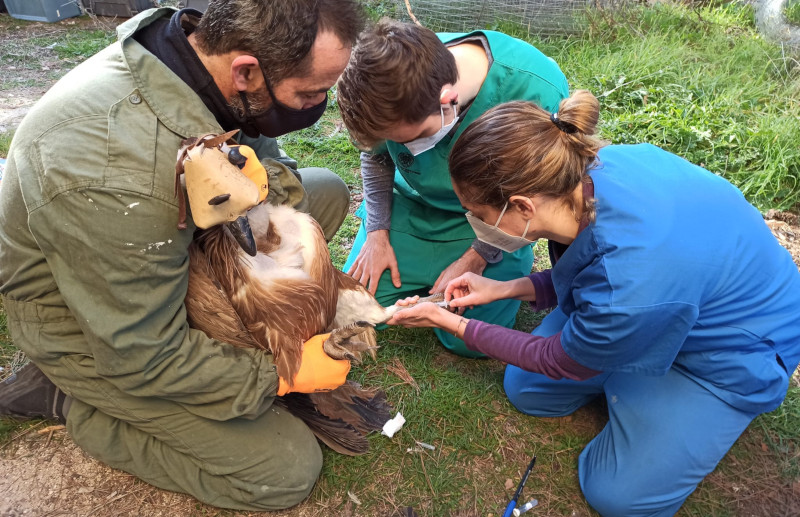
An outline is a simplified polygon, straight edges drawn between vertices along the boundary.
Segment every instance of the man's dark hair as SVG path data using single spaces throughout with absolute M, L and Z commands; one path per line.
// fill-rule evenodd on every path
M 201 50 L 208 55 L 219 55 L 234 51 L 247 52 L 257 58 L 273 84 L 288 77 L 300 77 L 306 74 L 310 65 L 310 51 L 319 31 L 332 31 L 344 45 L 353 45 L 364 26 L 364 12 L 357 0 L 210 0 L 208 7 L 201 19 L 195 33 Z

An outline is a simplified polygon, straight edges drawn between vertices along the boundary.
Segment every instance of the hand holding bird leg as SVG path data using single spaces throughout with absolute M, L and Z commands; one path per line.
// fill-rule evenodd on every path
M 468 272 L 481 275 L 487 266 L 486 260 L 481 257 L 473 248 L 469 248 L 464 254 L 442 271 L 434 283 L 433 287 L 429 290 L 429 294 L 437 292 L 442 292 L 448 283 L 454 279 Z
M 420 298 L 420 296 L 418 295 L 398 300 L 395 304 L 384 309 L 386 318 L 383 322 L 387 322 L 398 312 L 402 310 L 406 310 L 419 304 L 429 302 L 434 304 L 439 307 L 450 310 L 451 308 L 445 298 L 445 293 L 440 292 L 429 296 Z

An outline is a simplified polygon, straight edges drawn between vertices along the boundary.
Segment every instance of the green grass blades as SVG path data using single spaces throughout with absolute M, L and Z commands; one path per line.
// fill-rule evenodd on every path
M 68 33 L 63 37 L 40 37 L 32 38 L 29 43 L 38 47 L 51 48 L 60 59 L 66 59 L 82 61 L 98 52 L 113 42 L 116 38 L 114 32 L 99 30 L 88 30 L 75 33 Z
M 785 480 L 800 479 L 800 439 L 797 432 L 800 427 L 800 386 L 791 386 L 788 391 L 787 396 L 783 404 L 773 412 L 762 415 L 755 420 L 754 426 L 761 429 L 765 438 L 765 442 L 769 447 L 779 458 L 780 467 L 778 471 Z
M 733 4 L 694 10 L 679 6 L 659 4 L 652 8 L 590 17 L 588 36 L 535 43 L 558 62 L 570 81 L 572 89 L 584 88 L 594 92 L 601 104 L 601 135 L 615 143 L 651 142 L 729 179 L 759 208 L 795 209 L 800 199 L 800 148 L 797 144 L 800 128 L 799 108 L 800 90 L 797 61 L 763 40 L 754 29 L 752 8 Z
M 14 132 L 13 130 L 8 130 L 10 131 L 0 132 L 0 158 L 6 158 L 12 141 Z
M 800 1 L 794 0 L 788 0 L 784 6 L 783 10 L 783 14 L 789 23 L 795 25 L 800 26 Z
M 361 503 L 359 515 L 391 515 L 394 508 L 412 506 L 421 515 L 497 515 L 508 502 L 530 457 L 536 452 L 542 461 L 532 473 L 524 494 L 546 501 L 553 514 L 568 514 L 576 510 L 587 516 L 589 509 L 579 497 L 575 472 L 577 457 L 583 447 L 602 426 L 603 415 L 594 406 L 580 411 L 578 415 L 561 419 L 534 420 L 517 412 L 503 395 L 502 384 L 504 366 L 495 361 L 463 359 L 444 351 L 430 330 L 391 328 L 378 334 L 381 347 L 378 362 L 361 366 L 355 377 L 364 384 L 383 386 L 390 400 L 406 419 L 406 424 L 392 439 L 377 434 L 370 438 L 371 453 L 351 459 L 326 450 L 323 474 L 314 497 L 327 505 L 332 515 L 344 514 L 350 491 Z M 406 370 L 414 383 L 396 372 Z M 513 481 L 513 489 L 506 488 L 509 479 Z
M 12 343 L 8 333 L 7 320 L 2 301 L 0 299 L 0 369 L 0 380 L 5 380 L 18 365 L 22 357 L 20 353 Z M 0 449 L 9 441 L 12 440 L 20 433 L 32 425 L 26 422 L 19 422 L 12 419 L 0 419 Z

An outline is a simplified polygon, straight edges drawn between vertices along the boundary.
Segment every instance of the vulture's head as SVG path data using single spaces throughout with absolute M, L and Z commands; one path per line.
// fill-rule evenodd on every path
M 177 155 L 175 191 L 179 198 L 179 229 L 186 228 L 186 207 L 182 189 L 184 184 L 193 220 L 198 228 L 204 229 L 221 224 L 225 225 L 243 249 L 253 257 L 256 253 L 256 245 L 247 216 L 247 211 L 266 199 L 268 192 L 267 173 L 250 147 L 235 144 L 231 139 L 237 130 L 219 135 L 210 134 L 185 140 Z

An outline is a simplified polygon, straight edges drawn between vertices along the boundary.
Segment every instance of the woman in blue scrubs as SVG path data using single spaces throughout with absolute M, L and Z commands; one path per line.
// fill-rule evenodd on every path
M 467 273 L 449 283 L 445 292 L 453 307 L 464 308 L 507 298 L 529 300 L 538 310 L 554 307 L 532 335 L 464 318 L 428 303 L 399 312 L 389 324 L 439 327 L 464 339 L 467 347 L 508 363 L 505 375 L 506 396 L 522 412 L 536 416 L 564 416 L 602 394 L 608 402 L 609 422 L 581 453 L 578 465 L 580 485 L 589 503 L 603 516 L 672 516 L 757 415 L 777 409 L 785 396 L 790 378 L 800 360 L 800 275 L 788 252 L 778 244 L 756 209 L 726 180 L 652 145 L 605 145 L 594 136 L 599 115 L 599 103 L 589 91 L 576 91 L 553 115 L 528 102 L 509 102 L 488 111 L 466 129 L 449 156 L 454 187 L 480 240 L 511 250 L 541 238 L 548 239 L 553 269 L 503 283 Z

